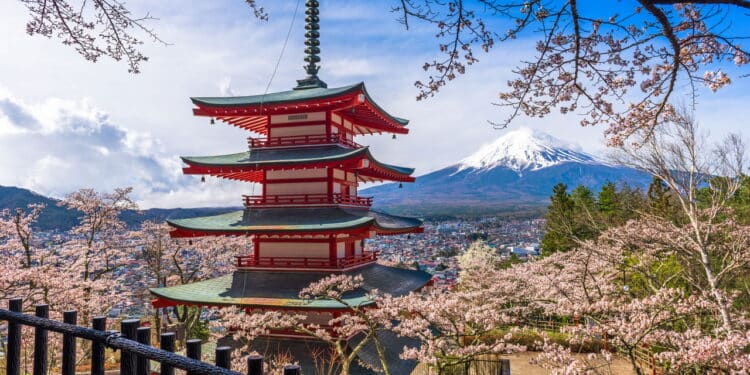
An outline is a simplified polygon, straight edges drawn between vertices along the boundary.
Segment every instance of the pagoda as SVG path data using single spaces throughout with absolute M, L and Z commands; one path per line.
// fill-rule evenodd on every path
M 384 266 L 377 263 L 378 254 L 365 250 L 365 240 L 377 235 L 394 235 L 423 232 L 421 221 L 371 210 L 372 198 L 359 196 L 359 183 L 387 181 L 401 183 L 414 182 L 413 169 L 383 163 L 375 158 L 368 147 L 358 144 L 356 138 L 361 135 L 386 133 L 407 134 L 407 120 L 389 114 L 373 100 L 362 83 L 331 89 L 318 76 L 320 58 L 318 0 L 307 0 L 306 5 L 305 78 L 298 81 L 293 90 L 252 96 L 191 98 L 195 114 L 242 128 L 261 137 L 249 137 L 247 151 L 225 155 L 182 157 L 184 174 L 216 177 L 261 184 L 261 195 L 243 195 L 244 210 L 220 215 L 168 221 L 173 239 L 209 236 L 245 236 L 252 241 L 252 253 L 236 257 L 236 270 L 228 275 L 192 284 L 152 289 L 154 307 L 185 305 L 200 306 L 238 306 L 248 311 L 287 310 L 305 314 L 313 321 L 325 322 L 347 310 L 345 306 L 333 301 L 303 301 L 298 296 L 300 290 L 315 281 L 334 273 L 364 276 L 363 289 L 344 295 L 350 304 L 367 306 L 366 292 L 373 289 L 396 296 L 407 294 L 426 285 L 432 277 L 426 272 Z M 275 350 L 290 354 L 304 364 L 311 347 L 319 344 L 286 332 L 258 339 L 261 351 Z M 404 342 L 394 342 L 389 356 L 397 361 Z M 374 353 L 363 353 L 365 362 Z M 401 340 L 393 335 L 389 340 Z

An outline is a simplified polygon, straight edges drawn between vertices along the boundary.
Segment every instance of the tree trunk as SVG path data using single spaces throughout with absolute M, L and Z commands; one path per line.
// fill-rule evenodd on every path
M 704 270 L 711 294 L 717 304 L 722 320 L 722 325 L 726 332 L 731 332 L 733 327 L 729 311 L 726 302 L 726 300 L 719 287 L 718 282 L 711 267 L 711 261 L 709 256 L 702 248 L 700 251 L 701 260 L 701 264 Z

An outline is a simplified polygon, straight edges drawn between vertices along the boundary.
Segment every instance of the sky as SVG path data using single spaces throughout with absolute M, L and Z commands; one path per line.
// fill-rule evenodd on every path
M 104 192 L 121 186 L 134 186 L 134 198 L 144 207 L 240 206 L 240 194 L 255 194 L 257 186 L 211 178 L 202 184 L 199 176 L 182 176 L 179 155 L 206 155 L 242 152 L 249 133 L 222 123 L 211 126 L 206 118 L 193 117 L 189 97 L 263 94 L 271 78 L 292 20 L 295 0 L 262 2 L 271 17 L 267 22 L 256 20 L 241 0 L 190 1 L 170 0 L 131 0 L 127 4 L 135 15 L 149 13 L 159 19 L 148 23 L 169 46 L 144 40 L 143 51 L 149 58 L 137 75 L 127 73 L 127 65 L 105 58 L 95 64 L 87 61 L 57 39 L 27 36 L 24 28 L 29 17 L 24 6 L 15 0 L 0 2 L 0 135 L 0 185 L 24 187 L 56 198 L 87 186 Z M 369 144 L 375 156 L 383 162 L 415 167 L 417 176 L 451 165 L 511 130 L 522 126 L 537 129 L 596 153 L 606 152 L 601 127 L 581 128 L 575 115 L 551 115 L 543 119 L 518 118 L 508 129 L 494 129 L 489 121 L 503 121 L 508 111 L 493 104 L 519 62 L 534 55 L 534 39 L 524 39 L 498 45 L 487 54 L 478 54 L 480 62 L 433 98 L 417 102 L 414 82 L 426 77 L 421 65 L 439 55 L 433 29 L 416 23 L 407 31 L 396 20 L 398 16 L 389 10 L 396 2 L 328 0 L 321 7 L 321 78 L 334 88 L 364 81 L 375 100 L 394 115 L 410 119 L 410 134 L 392 139 L 389 135 L 360 137 L 359 143 Z M 713 137 L 745 128 L 750 87 L 747 79 L 717 93 L 702 95 L 697 118 L 710 126 Z M 269 92 L 290 90 L 303 76 L 303 15 L 300 9 L 278 71 L 270 85 Z

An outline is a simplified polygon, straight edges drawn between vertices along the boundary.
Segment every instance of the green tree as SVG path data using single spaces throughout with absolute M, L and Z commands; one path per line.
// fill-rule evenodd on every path
M 750 224 L 750 177 L 746 176 L 741 176 L 742 181 L 741 185 L 730 201 L 730 205 L 735 212 L 735 219 L 744 224 Z
M 620 215 L 621 211 L 618 194 L 615 184 L 611 182 L 607 182 L 600 191 L 598 195 L 598 207 L 601 214 L 607 222 L 612 222 L 616 217 Z
M 548 255 L 560 251 L 569 251 L 575 244 L 573 236 L 573 214 L 575 203 L 567 191 L 567 186 L 563 183 L 559 183 L 553 187 L 553 193 L 550 199 L 551 203 L 548 207 L 548 211 L 546 215 L 545 233 L 541 243 L 542 255 Z
M 582 240 L 594 238 L 599 232 L 600 222 L 599 213 L 597 207 L 597 202 L 594 197 L 594 193 L 586 186 L 580 185 L 571 192 L 571 198 L 573 202 L 573 214 L 572 218 L 573 224 L 573 233 L 576 239 Z

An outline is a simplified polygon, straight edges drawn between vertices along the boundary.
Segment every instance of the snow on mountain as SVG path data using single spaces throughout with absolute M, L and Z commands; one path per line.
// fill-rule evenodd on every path
M 504 167 L 512 170 L 520 174 L 525 171 L 534 171 L 567 162 L 573 162 L 593 164 L 606 164 L 593 156 L 582 152 L 578 146 L 560 140 L 537 130 L 522 127 L 508 132 L 493 142 L 482 146 L 478 151 L 459 162 L 457 172 L 468 169 L 481 170 L 488 170 L 498 167 Z

